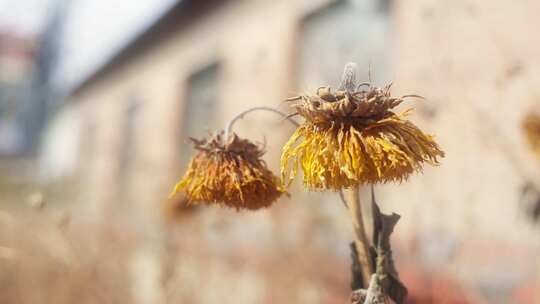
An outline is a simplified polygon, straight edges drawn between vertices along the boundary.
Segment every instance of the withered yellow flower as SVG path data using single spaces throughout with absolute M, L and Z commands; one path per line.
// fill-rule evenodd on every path
M 245 139 L 241 139 L 235 134 L 231 135 L 226 141 L 220 133 L 207 140 L 191 139 L 198 152 L 190 162 L 186 173 L 174 188 L 172 195 L 184 190 L 189 204 L 219 204 L 238 209 L 245 209 L 254 210 L 270 206 L 285 192 L 278 182 L 278 178 L 267 168 L 265 163 L 261 158 L 264 153 L 257 145 Z
M 526 139 L 528 143 L 530 148 L 536 157 L 540 159 L 540 115 L 536 113 L 531 112 L 526 115 L 522 123 L 522 128 Z
M 187 217 L 192 214 L 196 211 L 198 207 L 197 205 L 189 204 L 185 193 L 183 192 L 175 195 L 162 202 L 161 207 L 161 211 L 164 218 L 168 223 L 172 223 L 183 218 Z
M 408 112 L 396 114 L 391 110 L 403 102 L 404 98 L 413 96 L 392 97 L 390 93 L 390 85 L 380 88 L 365 83 L 365 89 L 362 85 L 353 92 L 338 90 L 334 91 L 328 87 L 320 87 L 315 95 L 303 95 L 287 99 L 293 102 L 293 107 L 306 121 L 297 129 L 283 149 L 281 160 L 282 180 L 288 185 L 296 175 L 299 168 L 303 170 L 305 187 L 315 190 L 338 190 L 368 183 L 380 183 L 404 180 L 413 172 L 422 170 L 422 163 L 438 164 L 438 157 L 443 157 L 444 153 L 430 135 L 426 135 L 412 123 L 404 119 Z

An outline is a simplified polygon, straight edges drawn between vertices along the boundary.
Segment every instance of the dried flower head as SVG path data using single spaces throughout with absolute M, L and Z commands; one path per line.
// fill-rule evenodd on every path
M 304 185 L 308 188 L 318 190 L 338 190 L 362 184 L 405 180 L 413 171 L 422 171 L 422 163 L 438 164 L 437 157 L 444 157 L 443 153 L 431 136 L 425 134 L 412 123 L 404 119 L 408 112 L 396 114 L 391 110 L 402 103 L 406 97 L 419 97 L 414 95 L 392 97 L 390 93 L 390 85 L 380 88 L 364 83 L 350 90 L 333 90 L 329 87 L 320 87 L 315 95 L 302 95 L 288 99 L 297 113 L 306 120 L 295 132 L 283 149 L 281 161 L 282 179 L 288 184 L 296 176 L 299 166 L 304 172 Z
M 522 123 L 522 128 L 526 139 L 528 143 L 530 148 L 536 156 L 536 157 L 540 159 L 540 116 L 536 113 L 531 112 L 526 115 Z
M 198 209 L 198 205 L 189 204 L 185 193 L 181 192 L 171 197 L 164 201 L 161 205 L 162 209 L 161 210 L 163 217 L 167 223 L 173 223 L 182 220 L 187 217 L 191 215 Z
M 203 203 L 208 204 L 220 204 L 238 209 L 245 209 L 254 210 L 269 206 L 277 200 L 284 191 L 278 184 L 278 178 L 267 168 L 265 162 L 260 158 L 264 153 L 260 147 L 245 139 L 241 139 L 233 133 L 226 142 L 222 134 L 218 134 L 208 139 L 199 140 L 190 138 L 198 152 L 189 164 L 187 172 L 175 187 L 172 196 L 181 191 L 185 191 L 188 203 L 193 204 Z

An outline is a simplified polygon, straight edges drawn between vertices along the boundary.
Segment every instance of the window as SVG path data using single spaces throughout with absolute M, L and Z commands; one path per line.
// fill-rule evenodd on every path
M 335 88 L 339 85 L 345 63 L 354 62 L 358 64 L 358 73 L 357 80 L 361 82 L 368 81 L 368 72 L 371 65 L 372 81 L 379 86 L 388 79 L 389 57 L 389 42 L 390 18 L 388 10 L 388 0 L 336 0 L 304 18 L 301 25 L 300 48 L 298 62 L 298 92 L 313 92 L 318 86 L 327 85 Z M 335 208 L 343 206 L 324 203 L 328 200 L 336 200 L 335 196 L 309 194 L 305 199 L 315 203 L 320 203 L 313 216 L 318 216 L 323 218 L 337 214 Z M 325 238 L 325 234 L 319 234 L 320 238 Z M 328 243 L 326 239 L 321 243 Z
M 346 63 L 352 61 L 358 64 L 360 81 L 368 81 L 368 70 L 371 65 L 373 81 L 383 80 L 387 78 L 389 38 L 390 17 L 388 13 L 388 2 L 377 0 L 340 0 L 331 4 L 306 17 L 302 24 L 302 36 L 299 63 L 299 80 L 300 90 L 314 89 L 321 84 L 326 84 L 336 87 L 339 83 L 342 70 Z
M 129 191 L 129 187 L 131 183 L 133 172 L 133 164 L 135 159 L 136 149 L 136 123 L 141 104 L 141 100 L 134 94 L 129 97 L 129 101 L 124 113 L 122 129 L 121 142 L 119 154 L 119 181 L 121 194 L 123 195 Z
M 193 149 L 185 143 L 189 137 L 201 138 L 208 136 L 208 131 L 213 132 L 220 127 L 219 120 L 216 116 L 216 103 L 219 98 L 219 64 L 212 64 L 197 72 L 188 78 L 183 114 L 180 125 L 180 150 L 181 154 L 180 165 L 182 169 L 186 167 L 189 160 L 193 154 Z

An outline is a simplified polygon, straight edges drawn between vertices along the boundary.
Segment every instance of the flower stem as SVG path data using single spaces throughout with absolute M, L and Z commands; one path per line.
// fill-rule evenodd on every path
M 356 186 L 350 189 L 346 189 L 342 190 L 351 216 L 355 238 L 355 243 L 358 255 L 358 261 L 361 267 L 363 282 L 366 288 L 371 279 L 373 272 L 369 248 L 369 243 L 363 220 L 359 194 L 359 187 Z
M 247 114 L 251 112 L 260 110 L 263 111 L 269 111 L 278 114 L 289 121 L 290 122 L 298 128 L 299 124 L 287 114 L 280 111 L 270 107 L 260 106 L 258 107 L 253 107 L 241 112 L 231 119 L 228 123 L 225 129 L 225 134 L 224 138 L 228 140 L 229 134 L 230 134 L 235 123 L 240 119 L 241 119 Z

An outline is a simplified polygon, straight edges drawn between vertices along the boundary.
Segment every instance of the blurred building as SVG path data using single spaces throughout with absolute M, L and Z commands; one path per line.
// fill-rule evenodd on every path
M 28 98 L 28 92 L 30 87 L 31 77 L 33 70 L 33 56 L 35 52 L 35 41 L 33 37 L 22 37 L 13 33 L 4 31 L 0 33 L 0 139 L 0 155 L 5 157 L 10 156 L 15 156 L 23 152 L 24 142 L 24 130 L 21 124 L 21 119 L 20 115 L 24 104 Z
M 5 203 L 16 202 L 26 198 L 30 192 L 34 192 L 39 178 L 39 171 L 38 167 L 41 146 L 47 119 L 51 118 L 55 107 L 58 108 L 59 104 L 54 102 L 63 100 L 59 94 L 60 90 L 57 85 L 53 84 L 53 76 L 59 51 L 59 41 L 63 24 L 63 19 L 70 1 L 59 1 L 43 30 L 37 33 L 32 32 L 18 31 L 14 28 L 7 27 L 0 32 L 0 169 L 3 173 L 0 179 L 0 196 Z
M 33 158 L 29 156 L 27 147 L 25 122 L 32 118 L 32 113 L 26 110 L 31 94 L 32 77 L 34 70 L 34 63 L 33 59 L 36 48 L 35 37 L 16 33 L 7 29 L 0 29 L 0 172 L 12 172 L 12 174 L 1 174 L 0 179 L 0 202 L 4 203 L 13 201 L 13 197 L 19 198 L 23 185 L 33 180 L 34 166 Z
M 201 136 L 219 127 L 240 110 L 259 105 L 280 106 L 281 101 L 302 85 L 303 89 L 313 88 L 323 81 L 338 82 L 343 64 L 354 59 L 363 67 L 373 64 L 375 79 L 385 79 L 388 58 L 385 46 L 388 42 L 390 15 L 384 1 L 280 1 L 269 3 L 261 1 L 179 1 L 169 12 L 130 43 L 72 92 L 60 116 L 52 124 L 59 135 L 47 142 L 45 150 L 56 151 L 56 147 L 65 146 L 66 133 L 72 134 L 75 129 L 81 140 L 73 151 L 78 164 L 72 173 L 84 176 L 93 201 L 100 202 L 135 200 L 144 205 L 154 205 L 157 199 L 165 198 L 191 154 L 191 147 L 185 144 L 186 136 Z M 273 124 L 282 130 L 267 139 L 275 149 L 270 149 L 269 158 L 272 164 L 277 164 L 279 146 L 285 139 L 289 126 L 280 127 L 275 125 L 279 118 L 266 113 L 254 114 L 257 119 L 247 118 L 246 123 L 239 128 L 240 133 L 257 136 L 261 141 L 264 134 L 261 129 L 251 130 L 255 121 Z M 370 45 L 359 44 L 352 36 Z M 71 155 L 63 155 L 62 159 L 72 159 Z M 49 162 L 54 163 L 54 154 Z
M 508 295 L 514 280 L 531 278 L 533 270 L 529 262 L 536 253 L 538 230 L 526 222 L 519 203 L 522 185 L 540 180 L 540 164 L 528 151 L 520 132 L 520 121 L 524 114 L 539 103 L 540 40 L 532 38 L 531 29 L 540 27 L 540 20 L 533 14 L 540 9 L 538 1 L 517 2 L 506 0 L 487 1 L 475 0 L 445 1 L 307 0 L 281 1 L 198 1 L 182 0 L 73 91 L 55 119 L 45 147 L 53 165 L 58 155 L 73 162 L 71 173 L 83 186 L 83 205 L 99 214 L 105 209 L 130 207 L 151 214 L 166 197 L 185 166 L 193 150 L 184 141 L 187 136 L 203 136 L 207 130 L 215 130 L 241 110 L 260 105 L 279 107 L 286 96 L 316 88 L 322 84 L 337 85 L 343 64 L 353 60 L 367 71 L 360 77 L 367 79 L 369 65 L 374 83 L 393 81 L 395 94 L 422 94 L 428 101 L 410 103 L 418 109 L 412 119 L 429 132 L 435 134 L 447 155 L 439 168 L 426 168 L 424 173 L 403 184 L 378 187 L 379 198 L 385 210 L 402 214 L 397 238 L 403 240 L 416 239 L 416 256 L 434 269 L 444 269 L 473 282 L 486 281 L 482 288 L 500 292 L 502 298 Z M 336 197 L 295 193 L 286 206 L 301 216 L 306 204 L 311 204 L 310 212 L 335 224 L 336 234 L 321 230 L 318 236 L 325 244 L 341 243 L 348 238 L 348 226 L 338 221 L 343 215 Z M 279 149 L 292 129 L 270 114 L 259 113 L 248 117 L 236 126 L 239 134 L 262 139 L 266 134 L 269 166 L 278 170 Z M 488 258 L 481 254 L 487 251 L 494 253 Z M 503 256 L 523 257 L 514 261 Z

